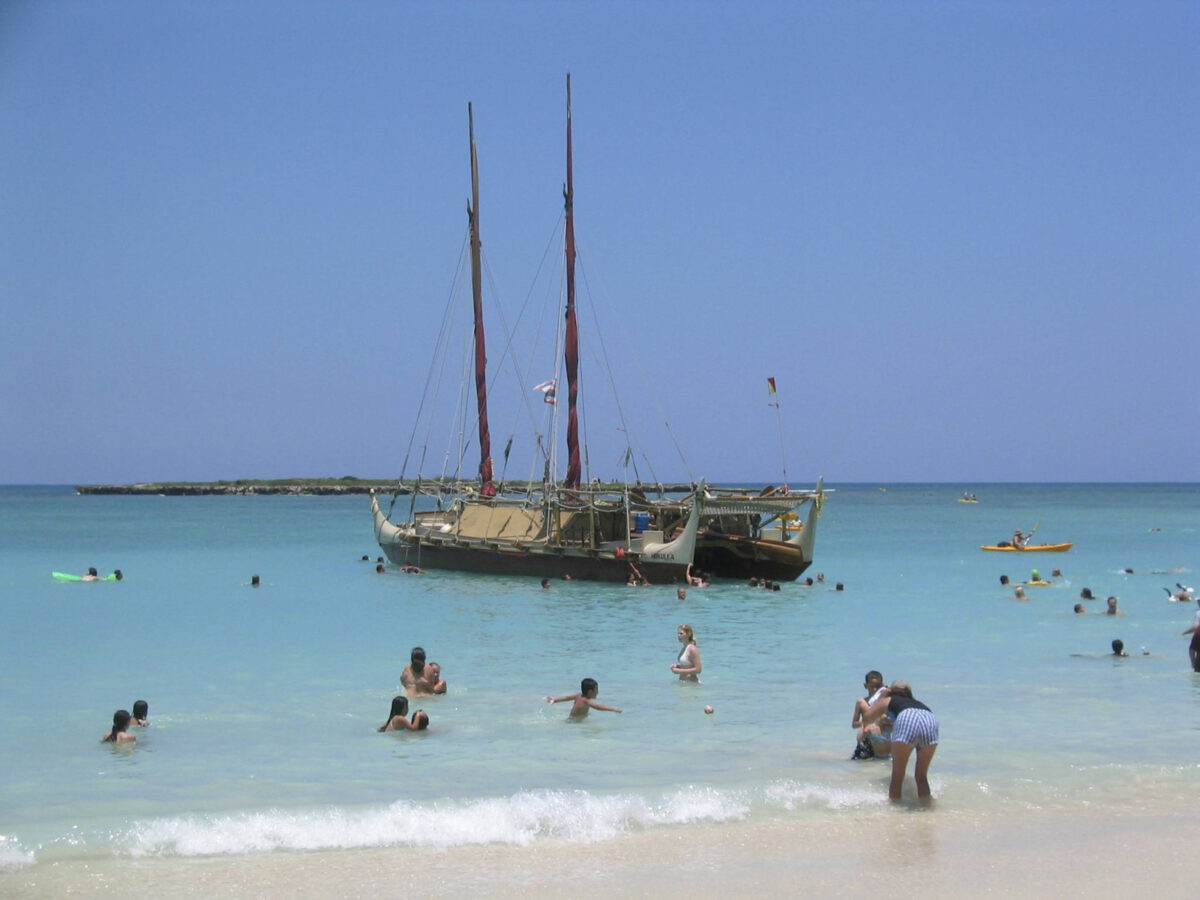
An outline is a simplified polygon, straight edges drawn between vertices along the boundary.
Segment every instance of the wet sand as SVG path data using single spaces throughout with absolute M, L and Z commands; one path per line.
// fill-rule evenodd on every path
M 965 815 L 938 810 L 896 809 L 883 814 L 682 827 L 587 844 L 545 840 L 526 847 L 490 845 L 444 850 L 403 848 L 194 858 L 113 859 L 42 864 L 24 871 L 0 873 L 0 895 L 10 898 L 211 896 L 258 897 L 478 896 L 489 897 L 642 897 L 670 895 L 696 897 L 840 896 L 847 897 L 1056 897 L 1061 896 L 1186 898 L 1197 894 L 1191 857 L 1200 829 L 1183 797 L 1159 810 L 1132 813 L 1090 806 L 1073 811 Z

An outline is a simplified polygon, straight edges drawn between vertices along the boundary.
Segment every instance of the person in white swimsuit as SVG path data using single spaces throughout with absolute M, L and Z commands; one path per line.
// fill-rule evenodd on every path
M 675 663 L 671 667 L 671 671 L 677 674 L 681 680 L 697 681 L 702 668 L 701 658 L 692 627 L 687 624 L 681 624 L 677 630 L 677 638 L 683 646 Z

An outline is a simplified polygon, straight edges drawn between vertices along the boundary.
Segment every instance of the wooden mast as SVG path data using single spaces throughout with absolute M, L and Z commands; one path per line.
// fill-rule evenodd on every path
M 480 462 L 479 473 L 481 494 L 486 497 L 495 496 L 496 490 L 493 481 L 493 468 L 490 453 L 490 435 L 487 411 L 486 354 L 482 304 L 481 247 L 478 213 L 479 199 L 478 166 L 473 130 L 473 112 L 470 102 L 468 106 L 472 187 L 472 199 L 468 209 L 474 316 L 475 374 L 480 452 Z
M 568 408 L 567 441 L 569 460 L 563 487 L 572 492 L 580 487 L 581 471 L 577 410 L 579 353 L 578 346 L 578 330 L 575 306 L 575 241 L 573 223 L 573 194 L 570 80 L 569 73 L 567 79 L 567 92 L 566 183 L 564 191 L 565 205 L 565 250 L 567 295 L 565 341 L 565 361 L 568 386 Z

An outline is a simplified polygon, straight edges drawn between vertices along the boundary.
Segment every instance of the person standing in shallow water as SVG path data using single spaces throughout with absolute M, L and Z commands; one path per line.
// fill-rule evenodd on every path
M 427 695 L 431 693 L 426 680 L 426 651 L 421 647 L 413 647 L 410 656 L 410 664 L 406 666 L 401 675 L 401 684 L 405 687 L 408 697 Z
M 596 701 L 598 694 L 598 682 L 591 678 L 583 678 L 581 682 L 581 688 L 580 693 L 558 697 L 547 696 L 545 701 L 549 704 L 571 701 L 573 705 L 568 715 L 569 719 L 579 719 L 586 718 L 590 709 L 621 713 L 622 709 L 601 704 Z
M 920 803 L 927 804 L 931 801 L 931 792 L 928 780 L 928 771 L 939 740 L 939 726 L 936 718 L 928 707 L 913 697 L 911 688 L 907 682 L 897 681 L 882 690 L 882 696 L 869 709 L 862 719 L 867 727 L 886 713 L 893 718 L 892 745 L 892 771 L 889 789 L 889 800 L 900 801 L 906 768 L 911 755 L 916 751 L 915 777 Z
M 1193 671 L 1200 672 L 1200 597 L 1197 597 L 1198 608 L 1195 614 L 1193 624 L 1191 627 L 1181 632 L 1181 636 L 1191 634 L 1192 638 L 1189 648 L 1189 656 Z
M 677 638 L 683 646 L 675 664 L 671 665 L 671 671 L 679 675 L 680 680 L 693 681 L 698 681 L 698 677 L 702 670 L 701 658 L 692 627 L 687 624 L 681 624 L 677 630 Z

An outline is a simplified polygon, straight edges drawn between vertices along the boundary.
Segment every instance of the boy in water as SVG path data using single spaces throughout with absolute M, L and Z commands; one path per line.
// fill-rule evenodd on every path
M 866 697 L 856 700 L 852 721 L 852 727 L 859 729 L 857 735 L 858 743 L 852 759 L 886 758 L 891 753 L 891 719 L 885 714 L 877 723 L 864 727 L 864 717 L 873 702 L 879 698 L 884 682 L 881 673 L 872 669 L 865 675 L 864 686 L 867 692 Z
M 581 682 L 581 693 L 554 698 L 547 695 L 546 701 L 550 704 L 567 701 L 573 701 L 573 706 L 567 718 L 576 719 L 586 718 L 590 709 L 621 713 L 622 709 L 597 703 L 595 699 L 598 694 L 598 684 L 593 678 L 584 678 Z
M 440 664 L 433 662 L 429 662 L 426 667 L 426 683 L 431 693 L 436 694 L 444 694 L 447 690 L 447 683 L 441 676 Z

